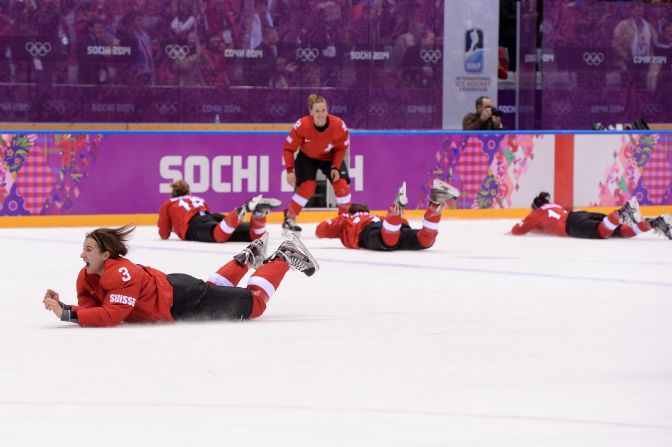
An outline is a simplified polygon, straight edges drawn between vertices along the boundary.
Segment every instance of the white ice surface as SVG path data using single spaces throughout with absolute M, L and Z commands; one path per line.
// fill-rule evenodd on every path
M 0 229 L 0 446 L 346 446 L 648 447 L 672 445 L 672 242 L 651 233 L 631 240 L 585 240 L 538 236 L 514 237 L 506 234 L 514 221 L 442 221 L 436 246 L 427 251 L 383 253 L 342 248 L 337 240 L 316 240 L 313 225 L 304 225 L 305 240 L 322 267 L 312 278 L 290 271 L 261 318 L 250 322 L 156 325 L 129 325 L 106 329 L 85 329 L 59 321 L 40 304 L 46 287 L 59 291 L 64 302 L 73 302 L 84 228 L 44 229 Z M 154 227 L 138 227 L 129 259 L 169 272 L 183 272 L 204 278 L 244 247 L 244 243 L 210 244 L 160 240 Z M 272 248 L 282 240 L 278 225 L 270 225 Z

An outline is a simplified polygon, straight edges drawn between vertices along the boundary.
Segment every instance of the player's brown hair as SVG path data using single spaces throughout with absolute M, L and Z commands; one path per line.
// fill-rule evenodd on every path
M 323 103 L 327 104 L 327 102 L 325 98 L 314 93 L 312 93 L 308 96 L 307 101 L 309 111 L 312 111 L 312 108 L 314 104 L 319 103 Z
M 551 199 L 550 193 L 546 192 L 541 192 L 538 196 L 534 198 L 530 208 L 534 209 L 538 208 L 546 204 L 550 203 L 550 197 Z
M 87 233 L 85 237 L 93 239 L 97 244 L 101 252 L 109 251 L 111 259 L 117 259 L 128 254 L 128 248 L 126 243 L 130 238 L 130 234 L 134 231 L 135 226 L 128 224 L 118 228 L 99 228 Z
M 352 203 L 349 208 L 348 211 L 349 214 L 354 214 L 360 212 L 364 212 L 368 213 L 370 211 L 368 205 L 364 204 Z
M 189 184 L 185 181 L 181 179 L 175 182 L 170 185 L 172 189 L 172 197 L 178 197 L 190 194 L 190 188 Z

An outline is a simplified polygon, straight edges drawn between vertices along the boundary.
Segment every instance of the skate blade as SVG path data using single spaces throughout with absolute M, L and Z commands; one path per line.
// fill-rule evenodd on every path
M 296 235 L 294 236 L 299 237 L 301 236 L 301 232 L 299 231 L 296 232 L 285 228 L 283 228 L 281 233 L 283 237 L 289 237 L 292 235 Z
M 308 276 L 311 276 L 320 269 L 318 262 L 296 234 L 291 232 L 290 239 L 310 260 L 313 265 L 315 270 Z

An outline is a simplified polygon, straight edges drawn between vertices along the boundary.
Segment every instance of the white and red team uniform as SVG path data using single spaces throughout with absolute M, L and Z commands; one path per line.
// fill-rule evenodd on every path
M 566 226 L 566 222 L 569 212 L 559 205 L 555 204 L 545 204 L 540 207 L 535 209 L 520 222 L 515 225 L 511 230 L 514 235 L 523 235 L 531 231 L 539 233 L 556 235 L 561 236 L 567 236 Z
M 125 258 L 105 260 L 103 275 L 88 274 L 84 267 L 80 272 L 77 279 L 77 289 L 78 305 L 71 308 L 76 311 L 80 325 L 84 327 L 91 326 L 114 326 L 123 321 L 133 322 L 146 321 L 173 321 L 170 311 L 173 303 L 173 290 L 164 273 L 149 267 L 137 265 Z
M 228 241 L 241 224 L 238 214 L 235 209 L 224 216 L 218 213 L 211 214 L 207 202 L 202 198 L 192 194 L 168 199 L 161 205 L 158 222 L 159 234 L 162 239 L 167 239 L 173 230 L 181 240 L 198 240 L 206 242 L 223 242 Z M 249 241 L 262 237 L 266 230 L 266 215 L 253 215 L 250 222 L 249 229 L 245 226 L 241 231 L 247 231 L 248 235 L 234 239 Z
M 367 212 L 347 213 L 341 213 L 336 218 L 330 219 L 319 224 L 316 229 L 316 237 L 321 238 L 339 238 L 345 247 L 356 249 L 362 248 L 381 251 L 400 250 L 421 250 L 431 247 L 434 243 L 438 234 L 438 229 L 441 218 L 442 207 L 435 204 L 430 204 L 424 215 L 422 228 L 418 230 L 410 227 L 407 220 L 402 217 L 398 209 L 393 205 L 383 219 Z
M 350 144 L 350 138 L 348 129 L 343 120 L 336 116 L 328 114 L 326 128 L 319 130 L 315 127 L 312 116 L 307 115 L 299 119 L 293 126 L 283 146 L 283 156 L 287 172 L 296 172 L 296 190 L 289 205 L 288 214 L 292 216 L 298 215 L 310 198 L 314 195 L 317 184 L 315 178 L 318 169 L 322 170 L 328 179 L 332 178 L 330 174 L 331 167 L 339 170 L 341 178 L 333 183 L 334 190 L 340 212 L 347 212 L 351 202 L 348 171 L 343 162 Z M 295 162 L 294 153 L 300 150 Z
M 77 316 L 72 320 L 84 327 L 95 327 L 114 326 L 124 322 L 170 322 L 180 320 L 249 319 L 258 317 L 263 313 L 270 298 L 277 289 L 289 267 L 285 261 L 275 259 L 259 267 L 249 279 L 246 288 L 236 287 L 250 268 L 232 260 L 211 275 L 206 282 L 184 274 L 166 274 L 153 268 L 136 264 L 125 258 L 105 260 L 102 275 L 88 274 L 83 267 L 77 279 L 77 289 L 78 305 L 64 306 Z
M 514 225 L 511 231 L 513 235 L 523 235 L 529 232 L 534 232 L 544 234 L 582 238 L 605 239 L 614 236 L 629 238 L 653 229 L 646 219 L 634 225 L 621 224 L 618 210 L 609 214 L 595 213 L 584 211 L 568 211 L 558 204 L 548 203 L 532 210 L 521 222 Z
M 343 213 L 334 218 L 320 223 L 316 229 L 316 236 L 319 238 L 339 238 L 344 247 L 357 249 L 362 248 L 359 244 L 359 237 L 363 229 L 369 224 L 374 223 L 381 222 L 382 218 L 365 212 L 358 212 L 353 214 Z

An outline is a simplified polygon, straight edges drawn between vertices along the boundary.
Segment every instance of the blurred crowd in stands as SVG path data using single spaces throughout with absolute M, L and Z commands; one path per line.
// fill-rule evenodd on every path
M 0 83 L 45 83 L 49 84 L 207 86 L 316 87 L 366 85 L 373 83 L 398 86 L 432 87 L 440 82 L 444 0 L 63 0 L 0 0 Z

